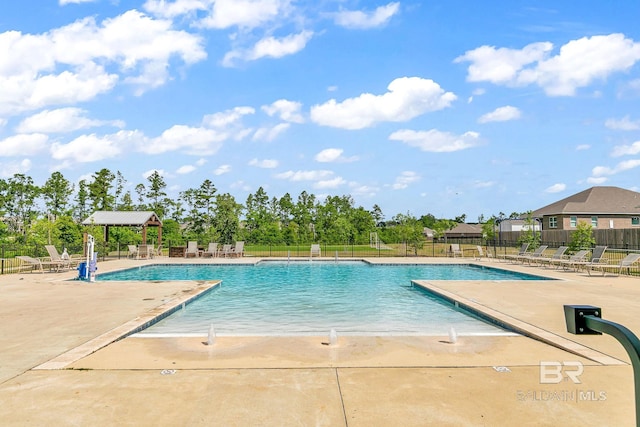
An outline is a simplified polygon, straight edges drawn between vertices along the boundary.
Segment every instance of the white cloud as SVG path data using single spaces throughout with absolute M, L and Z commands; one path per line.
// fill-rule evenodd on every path
M 576 151 L 581 151 L 588 150 L 592 147 L 588 144 L 581 144 L 577 146 L 576 147 Z
M 0 163 L 0 177 L 9 178 L 16 174 L 26 174 L 31 168 L 32 164 L 31 160 L 27 159 L 23 159 L 22 161 L 16 162 Z
M 49 139 L 47 135 L 35 133 L 37 134 L 19 134 L 8 137 L 3 140 L 0 140 L 0 157 L 26 156 L 39 154 L 48 148 L 47 144 Z
M 566 188 L 566 184 L 562 183 L 557 183 L 555 184 L 554 184 L 544 190 L 547 193 L 556 193 L 564 191 Z
M 198 159 L 196 162 L 195 162 L 197 166 L 202 166 L 207 163 L 207 159 L 203 158 Z
M 477 181 L 473 183 L 473 187 L 476 188 L 490 188 L 496 185 L 496 182 L 494 181 Z
M 197 168 L 193 165 L 186 165 L 179 167 L 176 171 L 177 174 L 182 174 L 180 175 L 188 174 L 196 170 Z
M 214 175 L 219 176 L 228 173 L 230 173 L 232 169 L 231 165 L 225 164 L 226 165 L 221 165 L 213 171 Z
M 278 160 L 272 159 L 267 159 L 259 160 L 255 158 L 251 160 L 250 160 L 248 164 L 248 165 L 268 169 L 276 168 L 279 164 Z
M 275 140 L 280 134 L 284 132 L 290 127 L 290 123 L 281 123 L 272 127 L 265 127 L 257 129 L 254 134 L 252 139 L 258 141 L 260 140 L 271 141 Z
M 167 177 L 168 175 L 166 171 L 162 169 L 152 169 L 145 172 L 143 172 L 142 177 L 145 179 L 147 179 L 152 175 L 157 172 L 158 174 L 159 175 L 163 177 Z
M 120 121 L 105 121 L 90 119 L 85 117 L 86 111 L 82 109 L 70 107 L 51 110 L 45 110 L 40 112 L 25 119 L 17 126 L 16 131 L 22 133 L 32 133 L 36 132 L 47 133 L 64 133 L 98 126 L 109 125 L 119 127 L 124 127 L 124 123 Z
M 288 12 L 290 0 L 216 0 L 208 3 L 213 3 L 213 7 L 208 16 L 200 21 L 199 25 L 206 28 L 223 29 L 235 26 L 247 29 L 256 28 L 279 17 L 286 15 Z
M 612 157 L 618 157 L 626 155 L 635 155 L 640 153 L 640 141 L 636 141 L 630 145 L 615 146 L 611 154 Z
M 507 121 L 519 119 L 521 116 L 521 112 L 518 108 L 511 106 L 503 106 L 505 107 L 500 107 L 491 112 L 485 114 L 481 116 L 478 120 L 479 123 L 484 123 L 500 121 Z
M 225 128 L 239 124 L 243 116 L 250 115 L 255 113 L 255 109 L 251 107 L 244 106 L 240 107 L 236 107 L 232 109 L 204 116 L 203 121 L 204 126 L 215 128 Z
M 141 140 L 145 138 L 139 131 L 120 131 L 116 133 L 103 136 L 97 136 L 96 134 L 82 135 L 66 144 L 55 142 L 51 145 L 51 153 L 53 158 L 57 160 L 63 160 L 67 164 L 72 162 L 79 163 L 85 163 L 98 161 L 116 157 L 132 146 L 139 144 Z
M 110 91 L 119 81 L 127 81 L 137 85 L 144 84 L 140 89 L 157 86 L 168 80 L 168 71 L 173 58 L 177 57 L 187 65 L 200 61 L 206 57 L 202 39 L 196 35 L 172 29 L 171 20 L 155 20 L 135 10 L 131 10 L 114 18 L 106 19 L 99 24 L 91 17 L 79 20 L 71 24 L 36 35 L 8 31 L 0 34 L 0 93 L 4 94 L 0 101 L 0 111 L 14 114 L 51 105 L 68 104 L 93 99 L 99 94 Z M 106 72 L 107 68 L 117 68 L 117 72 Z
M 400 3 L 398 2 L 393 2 L 383 6 L 379 6 L 373 11 L 368 13 L 361 11 L 341 11 L 335 14 L 335 23 L 340 26 L 353 29 L 365 29 L 379 27 L 384 25 L 399 11 Z
M 592 169 L 592 178 L 599 178 L 613 175 L 633 169 L 640 166 L 640 159 L 630 159 L 619 163 L 614 167 L 612 168 L 604 166 L 597 166 Z
M 313 184 L 313 188 L 323 190 L 330 189 L 334 189 L 339 187 L 345 184 L 347 182 L 341 177 L 335 177 L 330 179 L 324 180 L 319 180 Z
M 599 185 L 604 183 L 608 181 L 608 178 L 606 177 L 590 177 L 587 179 L 587 183 L 594 185 Z
M 172 19 L 179 16 L 192 14 L 199 11 L 206 11 L 214 4 L 215 0 L 177 0 L 173 1 L 159 0 L 148 0 L 143 4 L 143 9 L 155 16 Z
M 466 80 L 474 82 L 488 81 L 497 84 L 512 86 L 538 85 L 550 96 L 573 96 L 578 88 L 585 87 L 597 80 L 605 80 L 611 73 L 628 71 L 640 58 L 640 45 L 622 34 L 610 34 L 610 35 L 586 37 L 570 41 L 561 47 L 557 55 L 550 57 L 550 53 L 553 48 L 551 43 L 535 43 L 525 46 L 522 50 L 483 46 L 467 52 L 455 60 L 455 62 L 471 62 Z
M 312 170 L 308 171 L 289 171 L 277 174 L 274 176 L 278 179 L 283 179 L 288 180 L 293 182 L 308 181 L 320 181 L 328 179 L 333 179 L 333 172 L 328 170 Z
M 399 190 L 407 188 L 411 184 L 420 180 L 421 179 L 420 175 L 415 172 L 411 171 L 403 171 L 400 176 L 396 177 L 394 184 L 390 187 L 395 190 Z
M 375 95 L 366 93 L 354 98 L 350 98 L 339 103 L 334 99 L 320 105 L 316 105 L 311 108 L 311 120 L 320 125 L 354 130 L 369 127 L 380 121 L 398 122 L 407 121 L 428 112 L 440 110 L 449 106 L 457 98 L 453 93 L 444 91 L 438 84 L 431 80 L 414 77 L 404 77 L 393 80 L 388 86 L 388 92 L 382 95 Z
M 295 123 L 304 123 L 304 118 L 300 112 L 302 104 L 298 102 L 291 101 L 284 99 L 280 99 L 269 105 L 266 105 L 261 107 L 263 111 L 270 116 L 276 116 L 285 121 Z
M 423 151 L 432 152 L 450 152 L 462 150 L 474 147 L 480 144 L 479 134 L 475 132 L 470 131 L 460 135 L 456 135 L 449 133 L 434 129 L 427 131 L 401 130 L 392 133 L 389 137 L 390 140 L 400 141 L 412 147 L 416 147 Z
M 250 49 L 238 49 L 228 52 L 223 59 L 222 64 L 226 67 L 234 66 L 238 60 L 249 61 L 257 60 L 265 57 L 276 58 L 294 54 L 305 48 L 306 45 L 313 35 L 312 31 L 303 31 L 297 34 L 291 34 L 282 38 L 278 38 L 271 36 L 266 37 L 260 40 Z
M 605 122 L 605 127 L 615 130 L 622 130 L 627 131 L 636 130 L 640 129 L 640 120 L 636 120 L 634 121 L 630 120 L 628 115 L 620 119 L 607 119 Z
M 59 4 L 60 6 L 64 6 L 69 4 L 73 4 L 88 3 L 95 2 L 98 0 L 59 0 Z
M 171 151 L 183 151 L 188 154 L 197 155 L 211 155 L 216 153 L 221 147 L 223 142 L 228 136 L 213 129 L 191 127 L 183 125 L 175 125 L 166 130 L 158 137 L 147 143 L 141 144 L 138 146 L 139 151 L 150 154 L 158 154 Z
M 335 162 L 352 162 L 358 160 L 357 156 L 350 157 L 346 157 L 342 156 L 344 150 L 336 148 L 329 148 L 323 150 L 316 154 L 315 159 L 318 162 L 324 163 Z

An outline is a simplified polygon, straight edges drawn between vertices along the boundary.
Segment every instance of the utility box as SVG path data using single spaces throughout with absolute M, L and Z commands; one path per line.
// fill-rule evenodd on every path
M 602 317 L 601 309 L 602 308 L 588 305 L 564 305 L 565 319 L 568 332 L 573 334 L 590 335 L 600 335 L 603 333 L 589 329 L 586 325 L 586 321 L 585 316 L 589 315 L 600 318 Z

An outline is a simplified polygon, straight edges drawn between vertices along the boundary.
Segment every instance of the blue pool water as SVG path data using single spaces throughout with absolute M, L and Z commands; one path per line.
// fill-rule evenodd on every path
M 222 284 L 177 312 L 146 329 L 143 334 L 182 335 L 205 335 L 212 324 L 219 335 L 290 335 L 325 334 L 333 328 L 341 334 L 364 335 L 446 335 L 452 326 L 460 334 L 500 334 L 506 332 L 465 312 L 410 284 L 412 279 L 453 280 L 542 280 L 541 277 L 517 274 L 502 270 L 463 265 L 371 265 L 359 262 L 278 262 L 268 261 L 249 266 L 227 265 L 154 265 L 99 275 L 97 280 L 223 280 Z

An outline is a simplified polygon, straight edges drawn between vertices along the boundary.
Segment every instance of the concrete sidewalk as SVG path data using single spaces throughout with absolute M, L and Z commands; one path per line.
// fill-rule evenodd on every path
M 79 359 L 72 357 L 62 369 L 42 369 L 52 360 L 62 360 L 74 349 L 166 305 L 177 303 L 206 285 L 194 282 L 114 283 L 69 281 L 75 272 L 0 276 L 0 349 L 0 418 L 2 425 L 174 425 L 267 426 L 297 425 L 356 426 L 493 425 L 635 426 L 633 376 L 625 351 L 613 338 L 605 336 L 572 336 L 565 332 L 562 304 L 591 304 L 603 307 L 603 317 L 621 323 L 640 334 L 640 321 L 634 317 L 640 290 L 640 279 L 625 277 L 592 277 L 579 273 L 483 261 L 487 265 L 552 276 L 561 281 L 501 282 L 430 282 L 431 286 L 544 331 L 607 356 L 613 363 L 600 363 L 523 336 L 462 337 L 453 345 L 444 337 L 340 337 L 337 347 L 326 346 L 327 337 L 218 337 L 214 346 L 206 346 L 203 338 L 126 338 Z M 565 373 L 584 365 L 579 384 L 566 378 L 553 384 L 553 375 L 541 378 L 540 361 L 568 362 Z M 185 262 L 167 258 L 145 261 L 120 260 L 100 263 L 100 272 L 158 262 Z M 384 263 L 447 262 L 442 259 L 388 259 L 371 259 Z

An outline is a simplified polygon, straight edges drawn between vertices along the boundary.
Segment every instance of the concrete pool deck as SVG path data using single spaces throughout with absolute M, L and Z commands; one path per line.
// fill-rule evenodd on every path
M 123 325 L 133 325 L 161 308 L 178 304 L 212 283 L 184 282 L 70 282 L 77 272 L 0 275 L 0 402 L 1 425 L 264 425 L 388 426 L 461 425 L 596 425 L 635 426 L 635 403 L 632 369 L 623 347 L 610 336 L 574 336 L 565 332 L 562 304 L 586 304 L 602 306 L 604 318 L 620 323 L 640 335 L 640 320 L 635 316 L 640 293 L 640 278 L 601 276 L 484 260 L 480 264 L 554 277 L 559 281 L 450 282 L 429 280 L 423 284 L 483 311 L 494 313 L 552 340 L 554 345 L 522 336 L 460 337 L 455 345 L 448 342 L 445 330 L 442 337 L 339 337 L 338 346 L 327 346 L 328 337 L 218 337 L 213 347 L 205 345 L 206 337 L 170 338 L 126 338 L 110 344 L 122 331 Z M 161 258 L 147 261 L 122 260 L 99 263 L 100 272 L 154 263 L 184 263 L 183 259 Z M 414 258 L 371 258 L 372 263 L 412 263 L 477 262 L 472 259 Z M 542 382 L 540 362 L 565 363 L 562 379 L 555 383 L 559 370 L 547 370 Z M 568 377 L 583 366 L 576 384 Z M 245 258 L 215 262 L 252 262 L 256 260 Z M 556 345 L 571 347 L 571 353 Z

